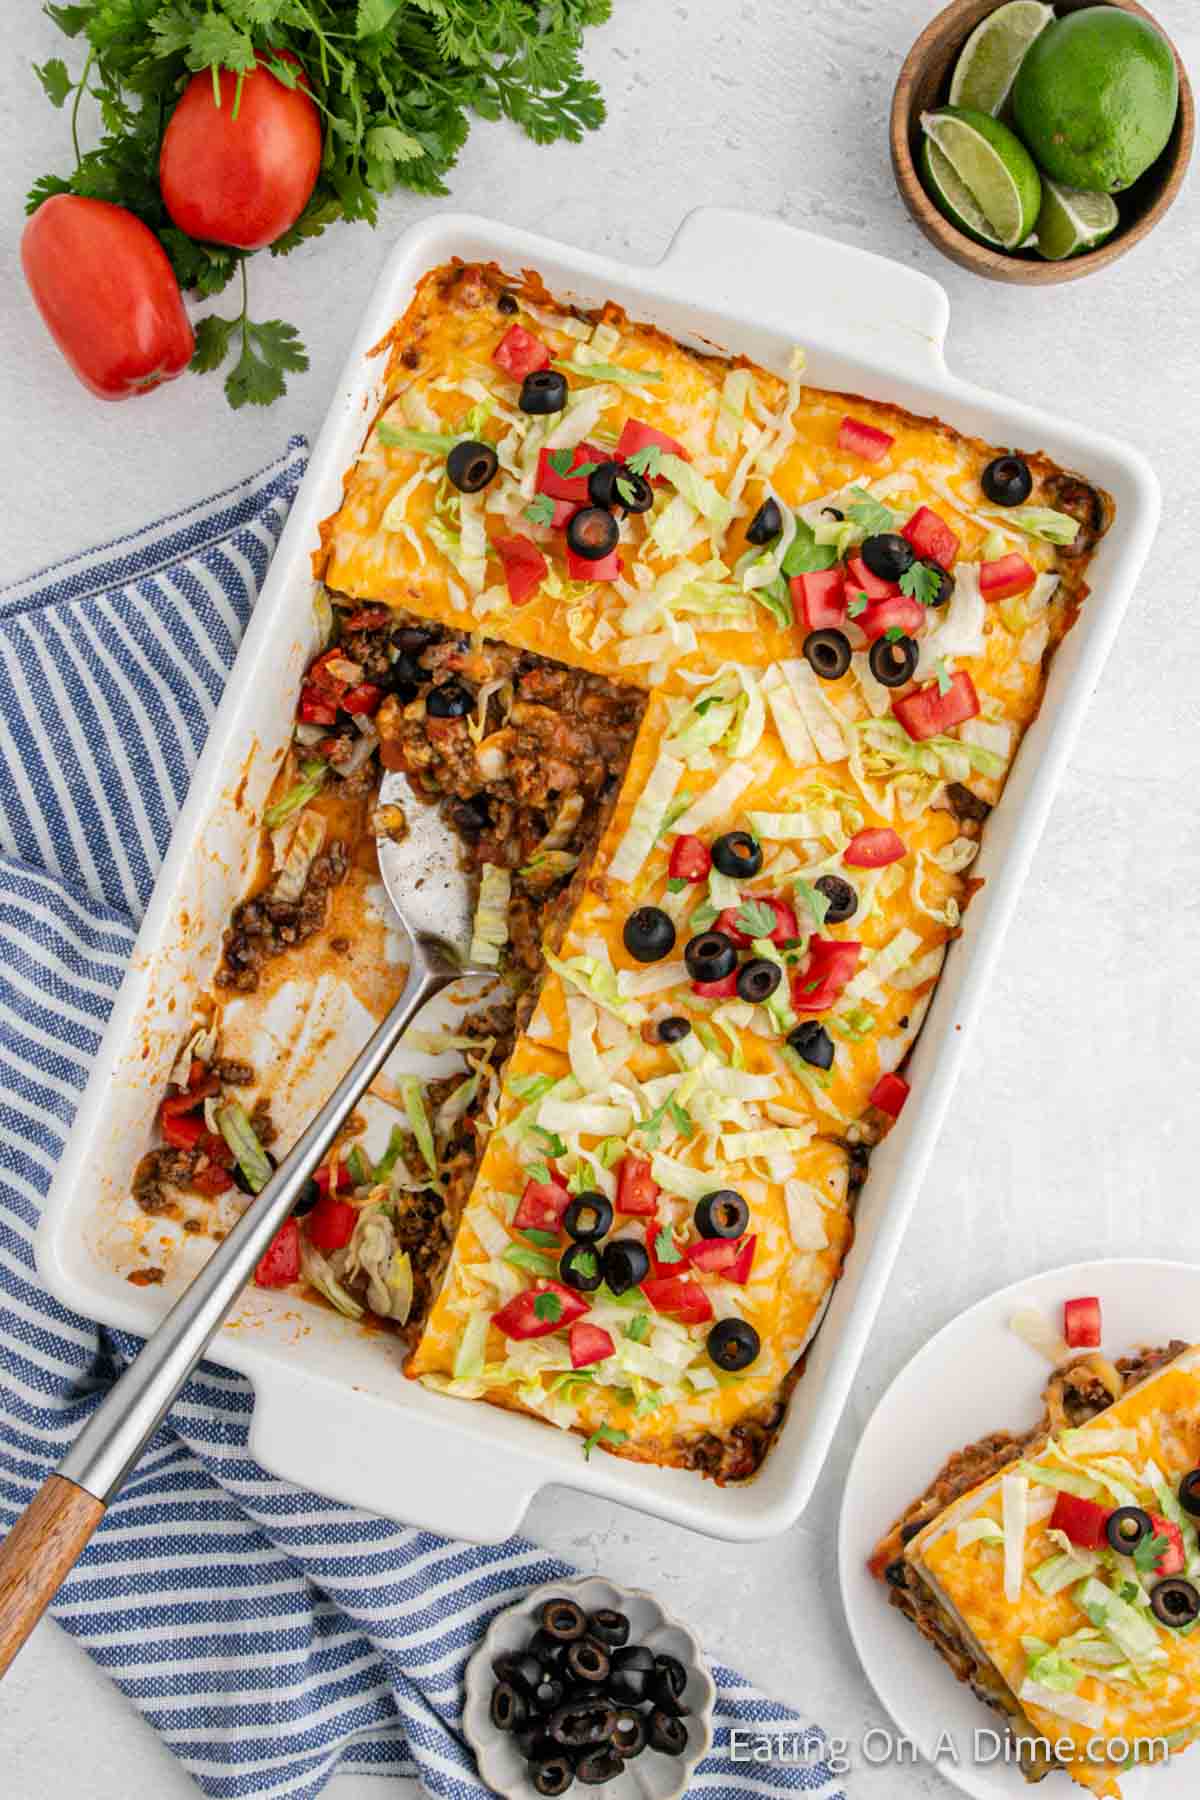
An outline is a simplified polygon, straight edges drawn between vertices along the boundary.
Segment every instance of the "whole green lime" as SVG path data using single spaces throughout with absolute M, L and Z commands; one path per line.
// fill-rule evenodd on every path
M 1014 84 L 1012 100 L 1017 129 L 1043 171 L 1061 183 L 1087 191 L 1112 193 L 1127 189 L 1160 156 L 1170 137 L 1178 109 L 1178 76 L 1173 50 L 1159 31 L 1145 19 L 1102 4 L 1063 17 L 1043 31 L 1029 47 Z

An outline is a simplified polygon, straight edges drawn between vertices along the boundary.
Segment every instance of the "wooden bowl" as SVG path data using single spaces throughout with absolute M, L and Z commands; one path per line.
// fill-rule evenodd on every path
M 921 115 L 945 102 L 953 68 L 962 47 L 976 26 L 999 6 L 1003 0 L 951 0 L 917 39 L 902 68 L 894 94 L 890 128 L 891 157 L 897 184 L 908 210 L 927 239 L 957 264 L 989 279 L 1016 284 L 1045 286 L 1079 279 L 1116 261 L 1149 234 L 1173 203 L 1183 184 L 1195 138 L 1195 103 L 1186 70 L 1173 44 L 1179 75 L 1179 107 L 1172 135 L 1160 157 L 1132 187 L 1116 197 L 1122 221 L 1114 235 L 1098 248 L 1062 261 L 1043 260 L 1035 253 L 999 253 L 963 234 L 942 214 L 921 183 L 917 160 L 922 138 Z M 1108 0 L 1109 4 L 1149 20 L 1161 33 L 1162 27 L 1137 0 Z M 1095 4 L 1097 0 L 1054 0 L 1059 17 Z

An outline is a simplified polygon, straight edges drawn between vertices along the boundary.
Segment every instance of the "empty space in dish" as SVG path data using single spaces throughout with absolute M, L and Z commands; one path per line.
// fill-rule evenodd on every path
M 753 1539 L 786 1528 L 807 1501 L 860 1358 L 960 1063 L 967 1033 L 1077 727 L 1153 533 L 1158 507 L 1155 481 L 1136 454 L 953 380 L 941 360 L 946 298 L 933 281 L 870 255 L 733 212 L 703 211 L 686 220 L 662 265 L 643 272 L 470 218 L 437 218 L 402 238 L 373 297 L 266 583 L 178 827 L 44 1215 L 37 1253 L 47 1283 L 66 1305 L 135 1331 L 149 1331 L 203 1254 L 203 1241 L 187 1242 L 161 1288 L 129 1285 L 130 1230 L 155 1232 L 159 1220 L 132 1220 L 127 1196 L 133 1169 L 150 1142 L 155 1109 L 186 1031 L 193 997 L 211 983 L 228 914 L 246 889 L 257 853 L 256 821 L 289 741 L 300 674 L 318 644 L 309 558 L 381 398 L 384 359 L 367 355 L 406 308 L 418 277 L 451 256 L 537 270 L 555 295 L 590 307 L 611 300 L 691 346 L 744 354 L 781 373 L 796 341 L 806 346 L 811 383 L 891 401 L 997 443 L 1046 452 L 1113 492 L 1118 517 L 1091 564 L 1092 596 L 1052 664 L 1044 706 L 1019 753 L 974 871 L 984 882 L 947 964 L 911 1065 L 915 1094 L 897 1127 L 875 1152 L 858 1211 L 856 1241 L 767 1465 L 751 1484 L 720 1489 L 692 1474 L 581 1454 L 579 1441 L 534 1420 L 430 1394 L 401 1375 L 399 1341 L 287 1296 L 251 1290 L 213 1347 L 213 1358 L 250 1373 L 258 1390 L 252 1446 L 267 1467 L 351 1502 L 458 1534 L 497 1540 L 515 1528 L 535 1490 L 557 1479 L 718 1535 Z M 332 977 L 308 1006 L 308 1043 L 282 1126 L 318 1104 L 371 1026 L 363 1001 Z M 433 1074 L 451 1066 L 403 1050 L 391 1069 Z

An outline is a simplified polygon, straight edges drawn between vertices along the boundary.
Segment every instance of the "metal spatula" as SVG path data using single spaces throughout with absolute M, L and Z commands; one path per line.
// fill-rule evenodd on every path
M 180 1390 L 223 1323 L 281 1225 L 288 1218 L 308 1176 L 329 1149 L 345 1117 L 380 1070 L 408 1025 L 431 998 L 462 977 L 496 975 L 468 961 L 472 912 L 471 897 L 454 841 L 435 808 L 415 797 L 404 774 L 392 772 L 381 783 L 379 806 L 402 808 L 409 830 L 401 841 L 381 837 L 377 845 L 384 884 L 412 946 L 404 991 L 301 1137 L 165 1318 L 0 1546 L 0 1677 L 5 1671 L 77 1559 Z

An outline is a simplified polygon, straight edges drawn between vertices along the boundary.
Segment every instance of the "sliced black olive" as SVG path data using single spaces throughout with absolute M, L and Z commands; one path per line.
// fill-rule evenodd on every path
M 306 1216 L 316 1205 L 321 1197 L 321 1190 L 314 1178 L 310 1177 L 306 1181 L 299 1195 L 292 1208 L 293 1216 L 300 1217 Z
M 783 519 L 781 510 L 776 500 L 769 495 L 759 507 L 746 530 L 746 537 L 748 542 L 755 545 L 766 545 L 779 535 L 783 528 Z
M 681 1015 L 671 1015 L 660 1022 L 656 1030 L 660 1041 L 669 1044 L 680 1042 L 690 1034 L 692 1027 L 690 1020 Z
M 514 1741 L 523 1756 L 530 1762 L 537 1762 L 547 1757 L 559 1754 L 559 1748 L 546 1734 L 546 1720 L 541 1718 L 536 1718 L 522 1730 L 513 1734 Z
M 573 1785 L 575 1773 L 572 1761 L 566 1754 L 559 1753 L 534 1760 L 530 1765 L 530 1778 L 535 1789 L 540 1795 L 555 1796 L 563 1794 Z
M 564 1283 L 579 1292 L 593 1292 L 601 1285 L 602 1275 L 600 1254 L 592 1243 L 577 1242 L 570 1245 L 564 1252 L 559 1262 L 559 1276 Z
M 1024 504 L 1032 491 L 1033 479 L 1027 463 L 1017 453 L 1009 453 L 993 460 L 983 471 L 980 482 L 984 494 L 993 504 L 1006 507 Z
M 497 299 L 497 310 L 505 315 L 515 315 L 519 309 L 519 304 L 515 296 L 507 292 L 502 292 Z
M 544 1717 L 550 1714 L 563 1704 L 566 1697 L 566 1683 L 562 1676 L 546 1669 L 543 1674 L 543 1678 L 534 1692 L 532 1698 L 535 1711 Z
M 711 852 L 713 863 L 720 873 L 736 879 L 748 879 L 758 874 L 763 865 L 763 854 L 761 846 L 751 834 L 743 831 L 733 831 L 721 835 L 714 841 Z
M 842 877 L 835 875 L 823 875 L 814 884 L 815 889 L 823 895 L 829 903 L 825 917 L 825 924 L 843 923 L 853 916 L 858 906 L 858 894 L 853 885 Z
M 903 1558 L 898 1558 L 886 1566 L 884 1573 L 885 1580 L 892 1588 L 907 1589 L 907 1564 Z
M 649 1695 L 654 1705 L 674 1717 L 685 1717 L 690 1710 L 675 1693 L 668 1678 L 659 1670 L 650 1679 Z
M 601 1192 L 590 1190 L 580 1194 L 570 1201 L 563 1214 L 563 1224 L 567 1234 L 580 1243 L 591 1244 L 604 1237 L 610 1229 L 613 1221 L 613 1205 Z
M 431 625 L 419 624 L 408 624 L 395 627 L 390 634 L 390 642 L 399 651 L 416 656 L 433 643 L 439 641 L 441 634 L 439 628 Z
M 512 1657 L 510 1664 L 507 1679 L 530 1699 L 534 1695 L 546 1672 L 545 1664 L 537 1655 L 528 1650 Z
M 616 504 L 615 484 L 618 476 L 624 472 L 624 465 L 617 459 L 608 459 L 595 465 L 591 470 L 587 478 L 588 495 L 594 505 L 611 510 Z
M 688 1739 L 686 1726 L 681 1720 L 657 1705 L 650 1714 L 648 1728 L 648 1740 L 651 1748 L 671 1757 L 681 1756 L 686 1751 Z
M 648 1253 L 642 1244 L 632 1239 L 617 1239 L 609 1242 L 604 1248 L 601 1264 L 604 1281 L 613 1294 L 619 1296 L 630 1291 L 644 1280 L 650 1271 Z
M 818 677 L 823 680 L 835 680 L 844 675 L 850 666 L 852 652 L 848 637 L 838 629 L 826 628 L 809 632 L 802 646 L 803 654 Z
M 1158 1583 L 1151 1592 L 1151 1605 L 1156 1617 L 1166 1626 L 1178 1629 L 1193 1624 L 1200 1616 L 1200 1591 L 1192 1582 L 1181 1577 L 1170 1577 Z
M 828 516 L 839 522 L 844 521 L 845 515 L 843 511 L 835 506 L 831 505 L 826 505 L 821 508 L 821 512 L 822 516 Z
M 577 1603 L 565 1597 L 555 1597 L 544 1603 L 540 1612 L 541 1627 L 551 1639 L 559 1643 L 569 1643 L 583 1638 L 587 1630 L 587 1616 Z
M 688 972 L 693 980 L 704 983 L 723 980 L 737 967 L 737 950 L 732 940 L 719 930 L 709 930 L 692 938 L 685 947 L 684 958 Z
M 494 1687 L 491 1699 L 489 1713 L 492 1724 L 498 1729 L 506 1732 L 520 1730 L 526 1725 L 528 1718 L 528 1702 L 525 1696 L 507 1681 L 501 1681 Z
M 928 607 L 939 608 L 947 604 L 955 592 L 956 580 L 953 574 L 934 559 L 921 559 L 920 566 L 936 579 L 936 586 L 925 603 Z
M 1194 1517 L 1200 1517 L 1200 1467 L 1183 1476 L 1179 1489 L 1179 1501 L 1184 1510 Z
M 575 1764 L 575 1778 L 583 1785 L 603 1785 L 616 1779 L 623 1772 L 624 1762 L 614 1745 L 608 1743 L 588 1751 Z
M 625 1646 L 628 1642 L 630 1631 L 630 1621 L 626 1615 L 614 1609 L 599 1609 L 588 1616 L 587 1633 L 611 1649 Z
M 516 1654 L 511 1652 L 503 1652 L 492 1659 L 492 1670 L 498 1681 L 503 1682 L 512 1681 L 514 1677 L 514 1669 L 518 1658 Z
M 607 1692 L 615 1703 L 625 1705 L 639 1705 L 651 1697 L 650 1686 L 654 1673 L 641 1668 L 627 1668 L 613 1671 L 607 1684 Z
M 737 1372 L 749 1366 L 757 1359 L 761 1347 L 759 1335 L 752 1325 L 740 1318 L 727 1318 L 717 1322 L 709 1333 L 706 1345 L 709 1357 L 716 1366 L 726 1372 Z
M 697 1204 L 694 1215 L 697 1229 L 702 1237 L 714 1239 L 735 1239 L 744 1235 L 749 1219 L 749 1205 L 741 1194 L 732 1189 L 719 1189 L 704 1195 Z
M 818 1069 L 827 1070 L 832 1067 L 834 1059 L 834 1045 L 827 1030 L 815 1020 L 810 1019 L 801 1022 L 788 1034 L 787 1043 L 805 1062 Z
M 868 656 L 869 667 L 876 680 L 888 688 L 900 687 L 912 678 L 919 661 L 920 650 L 914 639 L 905 635 L 892 639 L 885 635 L 877 639 L 871 644 Z
M 567 523 L 566 536 L 568 546 L 575 555 L 587 561 L 600 561 L 613 550 L 619 541 L 619 526 L 613 515 L 601 506 L 583 507 L 571 516 Z
M 569 1749 L 601 1743 L 610 1738 L 617 1711 L 605 1694 L 598 1694 L 579 1701 L 568 1701 L 551 1716 L 547 1723 L 547 1730 L 553 1741 Z
M 543 1628 L 539 1628 L 533 1635 L 527 1646 L 527 1652 L 535 1657 L 547 1669 L 555 1673 L 561 1672 L 564 1643 L 553 1636 Z
M 460 718 L 466 716 L 472 709 L 474 702 L 471 693 L 457 681 L 449 680 L 430 690 L 425 702 L 428 715 L 437 718 Z
M 647 1743 L 646 1725 L 642 1717 L 631 1705 L 619 1710 L 611 1741 L 622 1761 L 632 1760 L 642 1753 Z
M 623 943 L 628 953 L 641 963 L 653 963 L 669 955 L 676 943 L 676 928 L 669 915 L 661 908 L 648 905 L 638 908 L 627 917 L 623 930 Z
M 566 379 L 561 372 L 549 368 L 530 372 L 523 379 L 519 401 L 520 409 L 529 415 L 547 415 L 562 411 L 566 405 L 568 390 Z
M 915 561 L 915 552 L 911 543 L 898 533 L 887 532 L 869 536 L 863 541 L 860 554 L 868 570 L 882 580 L 898 582 Z
M 633 471 L 619 460 L 608 460 L 599 464 L 588 476 L 588 496 L 596 505 L 610 509 L 620 508 L 625 513 L 641 514 L 650 510 L 654 500 L 653 489 L 644 476 Z
M 752 958 L 742 965 L 737 975 L 737 994 L 742 1000 L 754 1004 L 764 1002 L 777 989 L 782 978 L 782 970 L 779 964 L 767 958 Z
M 687 1670 L 679 1659 L 667 1653 L 655 1653 L 654 1661 L 656 1670 L 666 1677 L 673 1697 L 677 1699 L 683 1695 L 687 1682 Z
M 446 472 L 454 486 L 466 493 L 475 493 L 483 490 L 494 479 L 499 467 L 497 453 L 491 445 L 475 440 L 466 439 L 455 444 L 448 453 L 446 461 Z
M 568 1671 L 580 1681 L 601 1683 L 607 1680 L 611 1666 L 609 1653 L 605 1645 L 588 1635 L 569 1645 L 564 1658 Z
M 655 1654 L 648 1647 L 640 1645 L 630 1645 L 613 1652 L 611 1660 L 613 1671 L 640 1670 L 650 1675 L 655 1669 Z
M 1105 1528 L 1106 1536 L 1110 1547 L 1120 1555 L 1132 1556 L 1138 1548 L 1154 1531 L 1154 1525 L 1150 1515 L 1138 1507 L 1126 1506 L 1115 1509 L 1109 1516 Z

